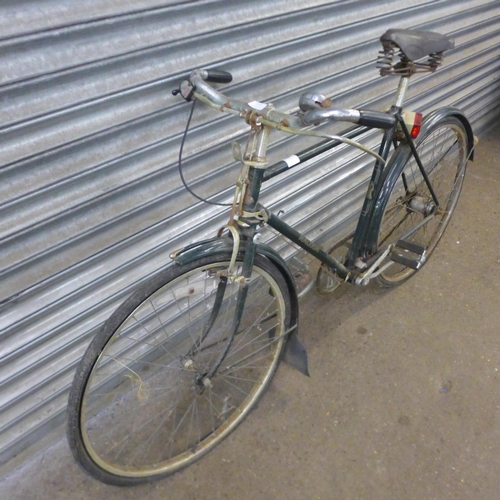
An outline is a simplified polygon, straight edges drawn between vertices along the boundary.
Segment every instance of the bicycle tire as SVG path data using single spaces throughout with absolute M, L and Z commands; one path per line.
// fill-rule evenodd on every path
M 276 266 L 263 256 L 256 255 L 241 324 L 231 344 L 229 352 L 207 385 L 200 381 L 227 344 L 238 282 L 228 280 L 214 323 L 206 334 L 203 327 L 209 321 L 220 279 L 218 272 L 228 268 L 230 255 L 226 253 L 199 259 L 186 265 L 175 264 L 145 283 L 114 312 L 90 344 L 77 369 L 69 397 L 67 433 L 70 447 L 78 463 L 94 477 L 106 483 L 121 486 L 133 485 L 165 477 L 189 465 L 216 446 L 236 428 L 260 399 L 275 373 L 282 355 L 286 338 L 285 333 L 291 323 L 291 303 L 286 281 Z M 237 268 L 241 267 L 241 260 L 237 260 Z
M 447 226 L 455 209 L 462 187 L 467 165 L 468 143 L 467 130 L 457 117 L 449 116 L 439 120 L 425 131 L 422 137 L 418 138 L 416 145 L 417 151 L 439 201 L 439 206 L 433 206 L 433 199 L 420 171 L 413 155 L 409 156 L 397 181 L 385 201 L 387 204 L 383 212 L 378 235 L 378 248 L 398 242 L 400 237 L 415 227 L 434 210 L 433 217 L 413 234 L 404 240 L 425 249 L 425 259 L 420 264 L 418 269 L 414 269 L 404 264 L 394 262 L 374 279 L 383 287 L 394 287 L 406 281 L 414 275 L 428 260 L 435 249 Z M 413 208 L 418 205 L 418 210 Z M 389 258 L 381 266 L 388 262 Z

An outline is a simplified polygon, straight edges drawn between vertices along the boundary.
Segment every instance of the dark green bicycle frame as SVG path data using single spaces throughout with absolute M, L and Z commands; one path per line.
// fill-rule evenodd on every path
M 378 249 L 378 235 L 383 212 L 381 210 L 390 195 L 391 187 L 400 175 L 409 159 L 414 156 L 431 193 L 433 191 L 417 152 L 418 138 L 414 144 L 400 115 L 401 108 L 393 107 L 390 112 L 396 117 L 395 124 L 385 131 L 379 149 L 379 155 L 384 161 L 376 161 L 345 265 L 341 263 L 320 247 L 258 203 L 262 183 L 291 168 L 284 160 L 266 168 L 249 167 L 246 191 L 242 207 L 246 217 L 240 217 L 238 227 L 241 238 L 240 254 L 243 261 L 239 273 L 244 278 L 237 299 L 237 311 L 224 353 L 210 368 L 208 378 L 218 369 L 235 336 L 242 316 L 246 295 L 246 290 L 252 274 L 254 258 L 257 253 L 261 253 L 272 260 L 281 271 L 289 287 L 291 299 L 295 306 L 292 311 L 292 333 L 290 337 L 294 340 L 295 344 L 288 342 L 287 346 L 294 344 L 297 348 L 298 299 L 293 279 L 285 263 L 273 249 L 264 245 L 257 244 L 255 237 L 258 228 L 265 219 L 268 225 L 315 257 L 325 265 L 334 270 L 340 278 L 350 282 L 356 282 L 358 270 L 354 263 L 360 256 L 367 266 L 375 262 L 384 249 Z M 179 263 L 185 263 L 201 256 L 232 251 L 231 239 L 218 237 L 185 247 L 174 254 L 172 258 Z M 422 125 L 421 137 L 425 137 L 426 130 L 446 117 L 453 116 L 462 122 L 468 134 L 468 158 L 472 160 L 474 139 L 471 127 L 465 116 L 460 110 L 453 108 L 443 108 L 428 115 Z M 341 144 L 340 140 L 327 140 L 298 153 L 299 164 L 317 156 Z M 307 374 L 307 361 L 303 353 L 297 356 L 293 353 L 288 356 L 294 366 L 303 366 L 300 371 Z M 351 139 L 374 127 L 352 128 L 343 135 Z M 394 139 L 398 125 L 402 129 L 405 139 L 398 144 Z M 218 303 L 223 300 L 225 284 L 221 282 L 218 294 Z M 396 145 L 391 160 L 387 162 L 391 144 Z M 439 203 L 434 194 L 435 203 Z M 418 229 L 418 224 L 412 231 Z
M 348 281 L 353 281 L 355 277 L 353 271 L 356 258 L 376 260 L 379 250 L 376 246 L 379 226 L 381 214 L 374 214 L 374 205 L 384 186 L 384 182 L 392 175 L 400 175 L 396 164 L 387 164 L 391 145 L 397 148 L 405 146 L 409 149 L 406 155 L 401 156 L 400 161 L 406 163 L 410 155 L 414 157 L 432 196 L 436 205 L 440 205 L 419 157 L 416 147 L 400 114 L 401 108 L 393 106 L 389 112 L 396 118 L 394 125 L 385 130 L 379 149 L 378 154 L 385 161 L 376 160 L 362 208 L 346 260 L 345 266 L 320 247 L 253 200 L 258 200 L 262 182 L 291 169 L 284 161 L 278 162 L 264 170 L 250 167 L 248 188 L 251 195 L 252 203 L 244 203 L 243 207 L 245 211 L 265 210 L 268 217 L 267 224 L 318 259 L 328 267 L 335 270 L 339 277 Z M 465 117 L 460 111 L 453 108 L 445 108 L 429 115 L 429 124 L 446 116 L 455 116 L 463 122 L 468 133 L 469 153 L 473 147 L 473 135 L 470 126 Z M 328 140 L 300 152 L 296 155 L 301 163 L 317 156 L 341 144 L 339 140 Z M 349 129 L 343 136 L 351 139 L 362 134 L 371 127 Z M 398 127 L 403 132 L 405 140 L 397 144 L 395 140 L 395 134 Z M 249 222 L 250 228 L 248 235 L 252 236 L 258 224 Z M 389 168 L 395 172 L 386 172 Z
M 364 253 L 364 244 L 371 221 L 372 207 L 380 188 L 380 181 L 384 167 L 384 163 L 376 159 L 368 189 L 358 221 L 353 240 L 346 262 L 345 266 L 307 238 L 266 209 L 268 216 L 268 225 L 321 261 L 322 263 L 335 270 L 339 277 L 351 281 L 350 270 L 353 266 L 356 258 Z M 252 193 L 252 199 L 257 200 L 261 183 L 291 168 L 283 161 L 266 169 L 262 175 L 262 170 L 251 167 L 249 175 L 250 184 L 249 189 Z M 395 125 L 385 131 L 379 149 L 379 154 L 386 162 L 393 139 L 398 124 L 406 129 L 405 125 L 399 114 L 400 108 L 395 108 L 390 111 L 396 118 Z M 339 140 L 328 140 L 302 151 L 296 155 L 302 162 L 313 158 L 341 144 Z M 368 127 L 351 129 L 343 135 L 351 139 L 364 133 Z M 250 211 L 265 208 L 257 204 L 253 206 L 244 206 L 244 210 Z M 412 151 L 417 160 L 418 164 L 421 164 L 416 150 Z M 259 170 L 259 174 L 254 173 Z

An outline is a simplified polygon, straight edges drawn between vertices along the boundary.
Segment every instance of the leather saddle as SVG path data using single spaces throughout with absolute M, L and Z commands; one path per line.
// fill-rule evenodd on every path
M 438 54 L 453 48 L 455 44 L 453 39 L 445 35 L 429 31 L 405 29 L 390 29 L 381 36 L 380 40 L 384 46 L 394 44 L 398 46 L 405 57 L 411 61 L 417 60 L 432 54 Z

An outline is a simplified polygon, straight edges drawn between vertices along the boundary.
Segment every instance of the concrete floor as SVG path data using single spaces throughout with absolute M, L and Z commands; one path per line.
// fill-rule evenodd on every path
M 327 297 L 310 292 L 302 304 L 301 338 L 308 351 L 312 378 L 305 377 L 283 364 L 257 410 L 217 449 L 191 467 L 162 481 L 134 488 L 117 488 L 98 483 L 79 469 L 72 458 L 65 439 L 4 478 L 0 484 L 1 498 L 30 500 L 59 499 L 277 499 L 454 499 L 500 499 L 500 314 L 500 147 L 495 134 L 481 140 L 475 161 L 470 164 L 464 190 L 455 215 L 433 258 L 413 279 L 397 289 L 386 291 L 372 285 L 365 289 L 346 287 Z

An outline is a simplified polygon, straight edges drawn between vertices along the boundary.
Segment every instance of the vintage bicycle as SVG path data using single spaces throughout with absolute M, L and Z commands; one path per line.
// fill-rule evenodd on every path
M 372 279 L 387 287 L 401 284 L 415 274 L 428 261 L 453 214 L 462 186 L 468 160 L 473 158 L 474 140 L 472 128 L 463 112 L 454 108 L 441 108 L 425 116 L 402 108 L 410 77 L 418 72 L 433 71 L 443 62 L 443 52 L 454 47 L 453 39 L 433 32 L 393 29 L 381 36 L 383 48 L 378 64 L 381 74 L 400 76 L 395 102 L 387 112 L 331 108 L 331 100 L 314 91 L 300 96 L 298 116 L 282 113 L 265 103 L 241 101 L 227 97 L 208 83 L 229 83 L 233 76 L 222 70 L 194 70 L 175 92 L 188 101 L 197 101 L 245 120 L 251 129 L 245 150 L 234 146 L 234 155 L 242 164 L 227 225 L 213 239 L 197 242 L 171 253 L 172 264 L 146 282 L 114 312 L 91 343 L 77 369 L 69 397 L 68 416 L 68 439 L 75 458 L 87 471 L 100 480 L 114 485 L 130 485 L 167 476 L 194 462 L 227 437 L 248 414 L 266 390 L 282 358 L 303 372 L 308 373 L 306 353 L 297 337 L 299 320 L 298 296 L 292 273 L 283 258 L 272 248 L 261 241 L 261 229 L 269 226 L 321 262 L 316 283 L 319 290 L 328 293 L 344 282 L 366 286 Z M 258 202 L 262 183 L 342 143 L 352 145 L 375 157 L 374 167 L 355 231 L 328 251 L 314 243 Z M 324 141 L 269 167 L 265 154 L 271 129 L 322 137 Z M 312 126 L 329 121 L 346 121 L 355 125 L 343 136 L 324 135 Z M 383 136 L 377 153 L 354 139 L 370 128 L 383 129 Z

